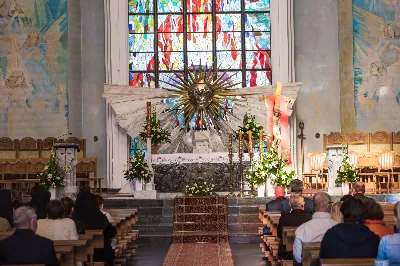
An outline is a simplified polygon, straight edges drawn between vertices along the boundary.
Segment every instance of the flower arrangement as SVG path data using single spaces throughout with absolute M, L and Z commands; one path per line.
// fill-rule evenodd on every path
M 337 172 L 338 177 L 335 181 L 336 184 L 349 183 L 353 183 L 359 180 L 359 178 L 357 174 L 359 170 L 356 166 L 350 163 L 350 159 L 348 153 L 348 147 L 343 145 L 342 149 L 343 153 L 343 157 L 342 164 L 338 171 Z
M 185 193 L 189 196 L 211 196 L 215 195 L 215 185 L 213 184 L 207 184 L 207 182 L 202 183 L 204 184 L 200 184 L 194 183 L 192 186 L 186 185 L 185 189 Z
M 153 174 L 152 170 L 149 168 L 147 163 L 145 160 L 145 155 L 143 149 L 138 149 L 135 141 L 134 148 L 134 153 L 133 155 L 128 162 L 128 169 L 124 171 L 124 177 L 129 181 L 131 181 L 135 179 L 139 180 L 143 180 L 147 182 L 151 179 L 151 175 Z
M 258 141 L 259 140 L 259 136 L 260 130 L 264 129 L 263 128 L 259 123 L 255 121 L 255 115 L 252 115 L 248 113 L 246 113 L 243 119 L 243 126 L 239 126 L 239 129 L 235 131 L 236 139 L 240 138 L 239 137 L 239 132 L 241 131 L 243 135 L 242 135 L 244 140 L 248 140 L 248 131 L 252 131 L 252 137 L 254 141 Z
M 151 119 L 150 123 L 151 127 L 151 141 L 152 145 L 157 145 L 166 142 L 170 143 L 170 138 L 171 134 L 166 130 L 162 129 L 161 125 L 161 121 L 157 119 L 155 107 L 154 107 L 152 111 Z M 147 138 L 147 123 L 145 123 L 143 127 L 143 131 L 139 133 L 139 135 L 142 140 L 146 140 Z
M 37 176 L 39 180 L 39 184 L 42 185 L 48 190 L 51 188 L 59 188 L 64 186 L 64 179 L 62 174 L 58 169 L 56 161 L 56 153 L 54 147 L 51 150 L 49 162 L 42 172 L 37 174 Z
M 286 166 L 288 160 L 283 158 L 279 155 L 278 148 L 280 142 L 279 138 L 275 138 L 270 147 L 265 154 L 261 154 L 259 160 L 255 160 L 252 166 L 247 173 L 247 178 L 248 182 L 252 185 L 259 185 L 265 183 L 267 179 L 270 179 L 271 183 L 276 186 L 282 186 L 288 188 L 296 173 L 290 168 Z

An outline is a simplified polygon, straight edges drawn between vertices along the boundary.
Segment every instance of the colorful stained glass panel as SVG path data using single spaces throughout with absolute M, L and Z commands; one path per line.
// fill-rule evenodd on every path
M 155 74 L 153 73 L 144 73 L 130 72 L 129 77 L 129 84 L 130 86 L 145 87 L 155 87 Z
M 129 14 L 148 13 L 149 13 L 153 12 L 153 0 L 128 0 L 128 6 Z
M 152 53 L 130 53 L 129 60 L 129 64 L 130 70 L 135 71 L 153 71 L 154 69 L 154 54 Z
M 251 14 L 246 14 L 244 15 L 245 25 L 245 30 L 248 31 L 270 31 L 270 14 L 268 13 L 261 13 L 253 14 L 255 13 Z
M 245 46 L 246 50 L 270 50 L 270 33 L 268 32 L 246 32 L 245 39 Z
M 159 65 L 159 69 L 162 70 L 182 70 L 184 67 L 184 59 L 183 52 L 159 52 L 158 55 Z
M 188 13 L 197 12 L 212 12 L 212 0 L 186 0 L 187 7 L 187 11 Z
M 180 0 L 158 0 L 158 12 L 161 13 L 166 13 L 170 12 L 175 13 L 181 13 L 182 11 L 182 1 Z
M 161 51 L 183 51 L 183 33 L 159 33 L 158 36 L 158 50 Z
M 262 50 L 260 51 L 247 51 L 246 54 L 246 68 L 249 69 L 254 69 L 271 68 L 269 51 Z
M 159 83 L 160 87 L 167 88 L 175 88 L 169 84 L 162 82 L 165 81 L 172 84 L 176 84 L 175 80 L 177 79 L 175 73 L 159 73 Z
M 226 80 L 230 83 L 229 84 L 237 84 L 234 87 L 235 88 L 241 88 L 242 86 L 241 81 L 242 83 L 242 72 L 238 71 L 237 72 L 231 71 L 229 71 L 225 73 L 223 72 L 218 72 L 218 76 L 223 75 L 224 75 L 222 79 L 225 80 Z M 241 83 L 239 84 L 236 83 Z
M 153 33 L 154 31 L 154 16 L 152 15 L 130 15 L 129 18 L 129 25 L 128 25 L 130 34 L 131 33 Z
M 240 31 L 241 29 L 241 14 L 217 14 L 216 17 L 216 28 L 217 32 L 224 31 Z
M 241 0 L 216 0 L 216 11 L 219 12 L 223 12 L 240 11 L 241 9 Z
M 221 32 L 217 34 L 217 38 L 216 43 L 217 50 L 240 50 L 241 48 L 241 32 Z
M 247 87 L 262 86 L 266 86 L 271 85 L 272 74 L 271 71 L 259 71 L 253 70 L 251 71 L 247 71 L 246 74 L 246 85 Z
M 158 32 L 183 32 L 183 15 L 174 15 L 170 14 L 168 15 L 159 15 L 158 18 Z
M 188 33 L 187 36 L 187 50 L 190 51 L 212 51 L 212 33 Z
M 270 11 L 270 0 L 245 0 L 245 11 Z
M 213 59 L 212 52 L 189 52 L 187 53 L 188 59 L 188 65 L 189 67 L 195 65 L 200 65 L 200 60 L 202 66 L 212 66 Z
M 240 69 L 242 68 L 241 51 L 223 51 L 221 52 L 217 52 L 217 63 L 218 69 Z
M 132 52 L 153 52 L 154 50 L 154 34 L 129 34 L 129 51 Z
M 187 15 L 187 32 L 212 32 L 212 18 L 211 14 L 190 14 L 192 15 Z

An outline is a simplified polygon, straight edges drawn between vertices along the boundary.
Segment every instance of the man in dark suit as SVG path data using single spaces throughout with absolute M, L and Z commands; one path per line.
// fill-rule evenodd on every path
M 354 197 L 355 198 L 361 200 L 361 202 L 365 205 L 367 202 L 376 201 L 373 199 L 365 196 L 365 185 L 364 183 L 360 181 L 357 181 L 353 183 L 351 193 Z
M 277 229 L 277 234 L 280 240 L 278 251 L 278 259 L 293 260 L 293 252 L 286 252 L 286 246 L 284 246 L 282 242 L 283 238 L 283 227 L 288 226 L 299 226 L 308 221 L 312 219 L 312 214 L 309 212 L 304 210 L 305 203 L 303 197 L 295 195 L 292 195 L 289 200 L 289 204 L 292 211 L 286 213 L 282 213 L 279 222 Z
M 266 204 L 266 211 L 281 211 L 282 209 L 282 200 L 283 202 L 286 198 L 285 197 L 285 191 L 284 187 L 280 186 L 279 186 L 275 188 L 275 199 L 271 201 Z
M 33 208 L 24 206 L 15 210 L 13 217 L 14 223 L 16 230 L 10 237 L 0 241 L 0 265 L 31 264 L 45 264 L 51 266 L 57 266 L 59 265 L 54 248 L 53 241 L 39 236 L 35 234 L 37 227 L 37 219 L 35 211 Z
M 291 191 L 291 195 L 293 195 L 302 196 L 303 188 L 303 183 L 300 179 L 295 179 L 291 181 L 290 185 Z M 312 214 L 314 213 L 314 208 L 312 199 L 306 198 L 304 196 L 304 210 L 309 213 Z M 282 201 L 282 213 L 288 212 L 292 211 L 291 210 L 289 203 L 289 199 L 285 199 L 287 200 Z

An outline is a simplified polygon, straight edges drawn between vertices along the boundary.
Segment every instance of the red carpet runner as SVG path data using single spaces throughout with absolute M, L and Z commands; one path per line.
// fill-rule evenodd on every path
M 187 265 L 212 266 L 233 266 L 234 264 L 231 249 L 229 244 L 228 223 L 228 210 L 226 197 L 180 197 L 175 198 L 174 217 L 174 231 L 172 237 L 172 243 L 166 256 L 163 262 L 163 266 L 181 266 Z

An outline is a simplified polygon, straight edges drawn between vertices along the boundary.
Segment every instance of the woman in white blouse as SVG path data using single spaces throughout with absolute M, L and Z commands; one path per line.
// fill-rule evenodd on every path
M 36 234 L 49 239 L 54 240 L 79 240 L 79 235 L 78 235 L 75 223 L 72 219 L 68 218 L 64 218 L 65 211 L 64 206 L 61 201 L 57 200 L 51 200 L 47 206 L 47 218 L 45 219 L 38 220 L 38 225 Z

